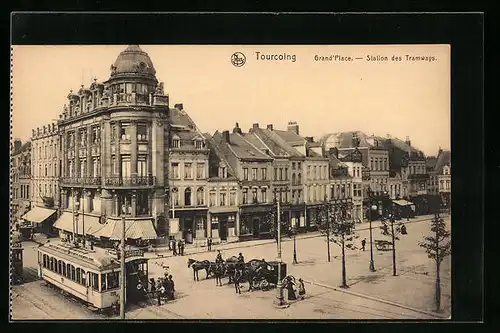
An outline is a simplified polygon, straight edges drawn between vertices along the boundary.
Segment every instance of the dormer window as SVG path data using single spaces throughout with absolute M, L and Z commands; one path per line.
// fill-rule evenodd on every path
M 227 178 L 227 168 L 223 166 L 219 167 L 219 178 Z
M 180 148 L 180 138 L 178 137 L 173 137 L 172 140 L 172 148 Z
M 199 140 L 195 140 L 195 148 L 198 149 L 203 149 L 203 141 L 198 139 Z

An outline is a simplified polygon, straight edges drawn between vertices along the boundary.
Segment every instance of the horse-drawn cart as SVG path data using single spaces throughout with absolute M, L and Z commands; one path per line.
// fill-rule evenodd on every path
M 389 241 L 385 240 L 375 240 L 375 245 L 377 250 L 382 251 L 387 251 L 392 249 L 393 243 Z
M 258 287 L 262 290 L 265 290 L 271 287 L 276 287 L 278 280 L 278 268 L 281 263 L 281 278 L 287 275 L 287 268 L 286 263 L 274 261 L 268 261 L 266 265 L 261 267 L 255 274 L 252 281 L 254 286 Z

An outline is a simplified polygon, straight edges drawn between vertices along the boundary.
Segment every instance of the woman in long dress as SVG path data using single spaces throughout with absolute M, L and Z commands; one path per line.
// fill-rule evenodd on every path
M 291 278 L 292 277 L 287 277 L 286 286 L 287 290 L 288 300 L 297 300 L 294 288 L 294 284 L 295 285 Z

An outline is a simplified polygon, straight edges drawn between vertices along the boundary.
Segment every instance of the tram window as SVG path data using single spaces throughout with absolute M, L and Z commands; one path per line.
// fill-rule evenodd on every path
M 76 270 L 76 281 L 77 283 L 81 283 L 80 267 L 79 269 L 78 267 Z
M 99 290 L 104 291 L 106 291 L 107 290 L 106 285 L 106 274 L 101 274 L 101 289 Z
M 57 270 L 56 265 L 57 267 L 57 259 L 53 257 L 50 259 L 52 259 L 51 262 L 51 270 L 55 272 Z
M 47 268 L 47 255 L 44 254 L 43 257 L 43 267 L 46 268 Z
M 85 286 L 86 286 L 86 273 L 82 268 L 81 273 L 81 284 Z
M 66 273 L 65 277 L 70 278 L 71 274 L 70 276 L 71 272 L 71 266 L 68 262 L 68 264 L 66 264 Z
M 62 275 L 66 277 L 66 265 L 63 261 L 61 264 L 62 268 Z
M 58 274 L 62 274 L 62 261 L 60 260 L 58 260 L 58 267 L 57 272 Z
M 75 268 L 72 264 L 71 267 L 71 280 L 75 281 L 75 274 L 76 276 Z
M 107 273 L 107 288 L 108 290 L 115 289 L 119 287 L 119 273 L 117 272 Z
M 92 273 L 91 272 L 92 280 L 92 286 L 93 290 L 99 291 L 98 290 L 99 285 L 98 282 L 98 274 Z

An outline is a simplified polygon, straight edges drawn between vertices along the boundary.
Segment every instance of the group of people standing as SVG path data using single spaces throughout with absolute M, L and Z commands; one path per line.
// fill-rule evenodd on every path
M 171 239 L 169 243 L 169 250 L 171 250 L 173 251 L 173 255 L 176 256 L 178 255 L 183 256 L 184 254 L 184 248 L 185 246 L 184 241 L 180 240 L 179 239 L 176 243 L 175 239 Z
M 155 284 L 154 278 L 150 278 L 150 291 L 153 295 L 156 293 L 158 304 L 160 307 L 162 297 L 166 297 L 167 300 L 175 300 L 175 284 L 173 280 L 172 275 L 165 274 L 165 276 L 162 280 L 159 276 Z

